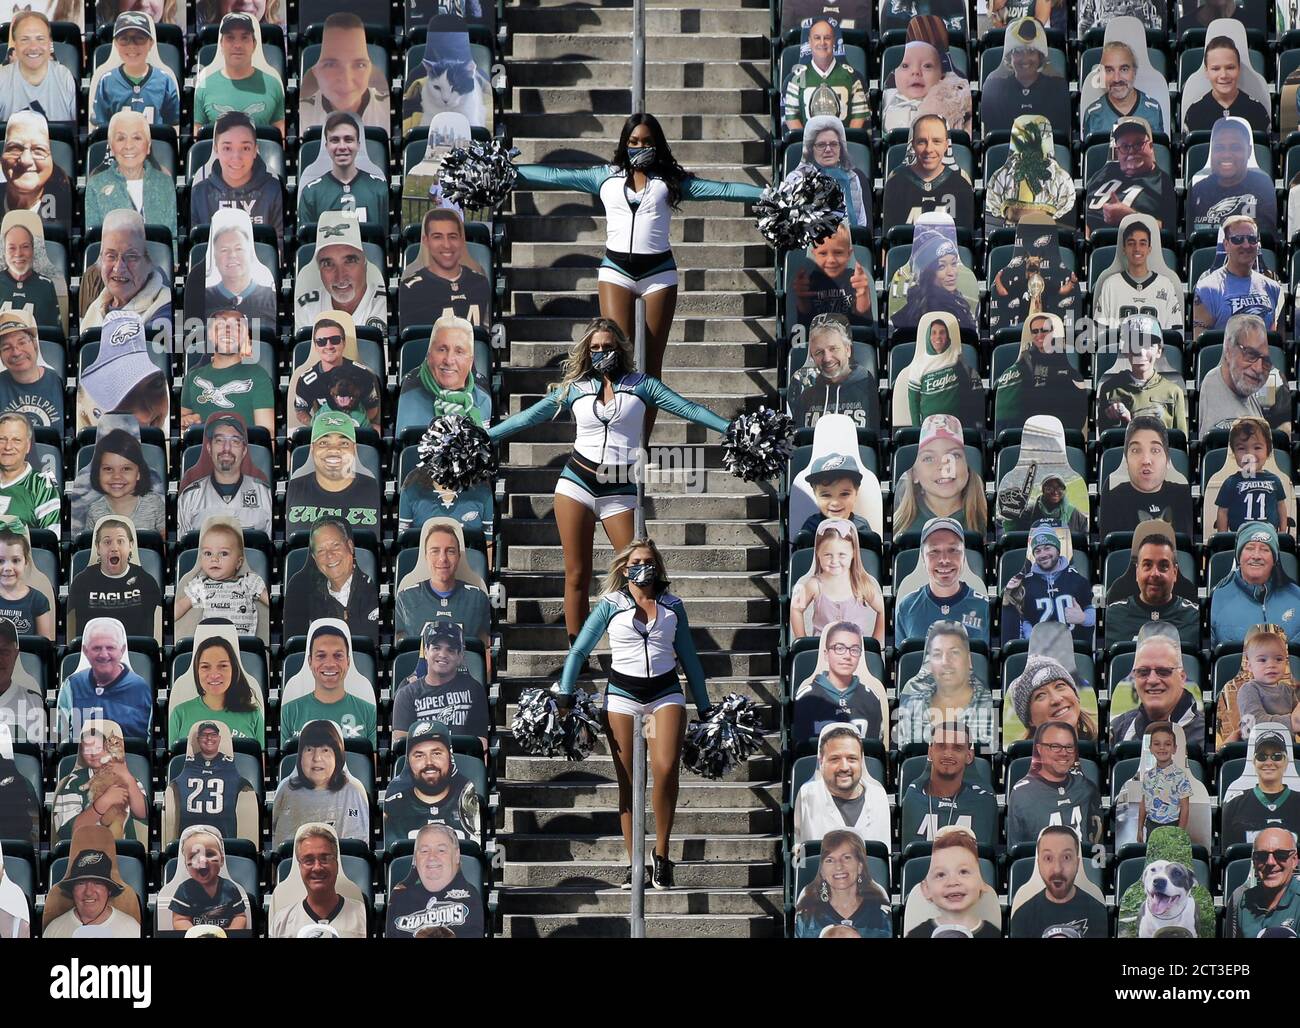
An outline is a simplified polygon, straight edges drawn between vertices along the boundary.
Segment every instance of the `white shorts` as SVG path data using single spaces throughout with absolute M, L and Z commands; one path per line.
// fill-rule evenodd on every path
M 598 270 L 598 282 L 614 284 L 629 291 L 635 296 L 643 296 L 678 285 L 678 271 L 673 268 L 640 278 L 635 278 L 615 268 L 602 265 Z
M 606 692 L 604 708 L 606 712 L 634 716 L 639 714 L 644 717 L 663 707 L 674 705 L 685 707 L 686 703 L 684 695 L 680 692 L 667 695 L 646 703 L 640 703 L 627 697 L 608 692 Z
M 598 519 L 602 520 L 636 510 L 636 495 L 613 495 L 597 497 L 580 485 L 562 476 L 557 481 L 554 494 L 566 496 L 580 503 L 595 513 Z

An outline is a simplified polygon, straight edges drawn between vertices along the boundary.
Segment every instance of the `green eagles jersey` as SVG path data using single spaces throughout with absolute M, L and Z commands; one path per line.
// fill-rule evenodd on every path
M 313 692 L 285 703 L 281 712 L 280 732 L 282 745 L 299 734 L 305 725 L 314 720 L 326 720 L 334 722 L 340 726 L 345 740 L 355 738 L 368 739 L 373 747 L 377 742 L 377 716 L 375 706 L 352 694 L 346 692 L 343 699 L 335 703 L 327 704 L 319 700 Z
M 300 225 L 317 223 L 323 211 L 355 211 L 362 223 L 377 224 L 385 228 L 388 220 L 388 187 L 385 182 L 362 171 L 349 183 L 345 184 L 329 173 L 307 184 L 299 193 L 298 218 Z
M 30 528 L 47 528 L 59 535 L 61 504 L 61 495 L 52 479 L 28 465 L 16 481 L 7 485 L 0 485 L 0 514 L 17 518 Z

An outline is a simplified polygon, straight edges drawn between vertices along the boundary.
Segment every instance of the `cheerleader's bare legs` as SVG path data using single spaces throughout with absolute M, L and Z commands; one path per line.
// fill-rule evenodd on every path
M 646 307 L 646 350 L 644 372 L 661 379 L 665 353 L 675 314 L 678 288 L 675 284 L 656 288 L 644 295 Z M 630 340 L 635 338 L 635 309 L 636 293 L 613 282 L 602 281 L 598 283 L 601 315 L 616 322 Z M 648 448 L 658 409 L 650 406 L 645 414 L 643 447 Z
M 557 494 L 554 500 L 554 511 L 562 547 L 565 570 L 564 600 L 565 604 L 565 626 L 571 644 L 589 615 L 589 594 L 593 570 L 593 556 L 596 515 L 591 508 L 570 496 Z M 632 541 L 635 529 L 635 515 L 631 510 L 604 518 L 601 523 L 615 552 L 619 552 Z

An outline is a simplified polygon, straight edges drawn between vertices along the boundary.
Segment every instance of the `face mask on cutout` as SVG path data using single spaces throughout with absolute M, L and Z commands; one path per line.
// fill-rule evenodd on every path
M 616 367 L 619 357 L 618 350 L 603 350 L 605 351 L 592 352 L 590 356 L 591 368 L 598 374 L 604 374 L 610 372 Z
M 626 572 L 629 583 L 642 586 L 649 585 L 654 581 L 656 568 L 652 562 L 636 565 L 628 565 Z
M 653 146 L 644 146 L 637 148 L 630 147 L 626 150 L 631 168 L 644 169 L 654 165 L 657 149 Z

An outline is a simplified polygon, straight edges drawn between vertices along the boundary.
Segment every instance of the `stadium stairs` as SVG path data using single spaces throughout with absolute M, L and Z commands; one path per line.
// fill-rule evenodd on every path
M 712 783 L 684 771 L 671 858 L 678 862 L 676 890 L 646 893 L 647 936 L 779 936 L 781 932 L 781 758 L 779 742 L 778 641 L 779 545 L 775 488 L 742 483 L 721 469 L 717 436 L 662 413 L 652 445 L 689 448 L 707 465 L 701 473 L 665 472 L 647 488 L 647 530 L 664 550 L 676 593 L 685 599 L 713 698 L 735 691 L 765 704 L 769 744 L 727 779 Z M 554 682 L 568 649 L 563 619 L 563 559 L 553 515 L 553 487 L 573 441 L 571 422 L 541 425 L 515 439 L 504 456 L 503 582 L 508 601 L 504 622 L 502 807 L 499 932 L 509 936 L 627 936 L 630 895 L 619 888 L 626 869 L 612 764 L 604 740 L 588 760 L 576 763 L 522 755 L 507 732 L 521 690 Z M 647 110 L 659 116 L 680 163 L 706 177 L 767 184 L 772 159 L 768 135 L 768 8 L 766 0 L 707 0 L 708 7 L 687 9 L 650 0 L 647 12 Z M 673 245 L 683 281 L 664 376 L 669 387 L 728 416 L 776 399 L 773 260 L 743 204 L 687 202 L 673 220 Z M 590 6 L 527 0 L 506 9 L 512 44 L 507 71 L 513 94 L 507 125 L 523 161 L 587 166 L 608 161 L 631 103 L 631 6 Z M 536 401 L 557 377 L 557 363 L 597 310 L 596 277 L 604 239 L 603 218 L 594 198 L 578 193 L 520 191 L 507 218 L 509 309 L 504 318 L 510 349 L 502 384 L 511 414 Z M 598 583 L 613 552 L 598 529 L 594 558 Z M 647 861 L 653 845 L 653 817 L 647 813 Z

